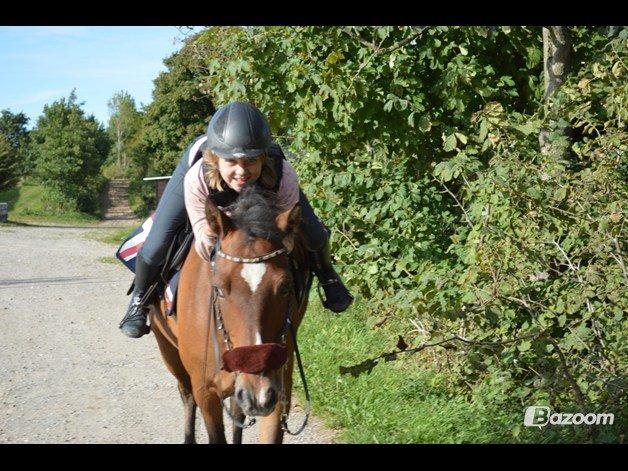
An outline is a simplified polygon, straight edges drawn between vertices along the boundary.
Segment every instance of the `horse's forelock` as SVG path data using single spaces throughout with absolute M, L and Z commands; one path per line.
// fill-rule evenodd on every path
M 283 236 L 283 232 L 276 226 L 276 218 L 279 213 L 277 198 L 276 193 L 264 189 L 258 185 L 253 184 L 244 186 L 235 203 L 230 206 L 226 209 L 231 214 L 230 218 L 236 228 L 240 229 L 250 238 L 262 238 L 267 240 L 279 242 Z

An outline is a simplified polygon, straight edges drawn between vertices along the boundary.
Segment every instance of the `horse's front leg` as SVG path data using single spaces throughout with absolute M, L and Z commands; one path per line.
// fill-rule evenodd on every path
M 232 396 L 230 400 L 231 408 L 231 412 L 237 421 L 241 423 L 244 422 L 246 416 L 245 415 L 237 403 L 235 396 Z M 235 425 L 232 419 L 232 430 L 233 444 L 241 444 L 242 442 L 243 429 Z
M 195 435 L 195 426 L 196 410 L 197 406 L 192 393 L 185 385 L 179 382 L 179 390 L 184 406 L 184 444 L 196 444 Z
M 208 435 L 208 443 L 213 444 L 227 444 L 224 429 L 222 403 L 218 395 L 213 388 L 209 389 L 204 385 L 194 388 L 194 398 L 198 406 L 201 410 Z
M 260 443 L 280 444 L 283 443 L 284 431 L 281 426 L 281 414 L 283 410 L 283 403 L 279 400 L 272 413 L 260 420 L 260 427 L 259 431 L 260 437 Z M 292 382 L 293 362 L 291 357 L 283 371 L 284 377 L 284 395 L 286 403 L 286 411 L 290 411 L 292 388 Z
M 282 409 L 282 404 L 278 403 L 272 413 L 267 416 L 260 419 L 260 426 L 259 430 L 260 438 L 260 443 L 267 444 L 281 444 L 283 441 L 284 432 L 281 427 L 280 421 Z

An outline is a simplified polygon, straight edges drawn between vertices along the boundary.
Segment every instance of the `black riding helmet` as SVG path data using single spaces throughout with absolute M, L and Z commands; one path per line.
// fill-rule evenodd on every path
M 207 130 L 206 148 L 210 150 L 220 158 L 229 159 L 254 157 L 267 152 L 272 142 L 269 124 L 264 115 L 256 108 L 249 103 L 237 101 L 223 106 L 216 111 L 209 123 Z

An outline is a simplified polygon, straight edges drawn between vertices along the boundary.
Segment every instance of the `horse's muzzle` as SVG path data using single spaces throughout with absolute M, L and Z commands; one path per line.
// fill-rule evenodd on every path
M 223 364 L 222 369 L 228 372 L 233 372 L 237 371 L 243 373 L 258 374 L 263 372 L 275 370 L 281 367 L 287 361 L 287 346 L 276 343 L 266 343 L 264 344 L 238 347 L 228 351 L 223 354 Z

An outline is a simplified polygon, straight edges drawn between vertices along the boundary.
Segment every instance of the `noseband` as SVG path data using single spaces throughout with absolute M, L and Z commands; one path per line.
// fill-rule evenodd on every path
M 296 336 L 291 320 L 292 304 L 289 300 L 285 316 L 284 324 L 279 335 L 279 342 L 245 346 L 234 348 L 229 335 L 224 325 L 220 309 L 219 300 L 222 294 L 219 288 L 212 282 L 212 292 L 210 300 L 210 310 L 214 325 L 213 336 L 216 370 L 220 361 L 220 349 L 216 334 L 217 329 L 221 331 L 226 350 L 222 357 L 223 362 L 222 369 L 228 372 L 259 374 L 265 371 L 280 369 L 281 387 L 280 394 L 282 409 L 280 421 L 283 430 L 291 435 L 297 435 L 302 432 L 308 421 L 311 407 L 309 392 L 297 344 Z M 290 431 L 287 422 L 288 417 L 287 404 L 285 398 L 284 373 L 283 369 L 286 365 L 288 352 L 286 341 L 287 331 L 290 331 L 297 359 L 298 366 L 306 397 L 305 418 L 299 429 L 295 432 Z M 224 253 L 220 248 L 220 238 L 214 248 L 214 254 L 236 263 L 260 263 L 282 254 L 288 255 L 287 248 L 282 248 L 261 256 L 250 258 L 237 257 Z M 246 424 L 239 422 L 226 405 L 222 404 L 235 426 L 242 428 L 248 428 L 256 422 L 255 418 L 250 418 Z M 214 278 L 217 272 L 216 262 L 212 256 L 212 278 Z

